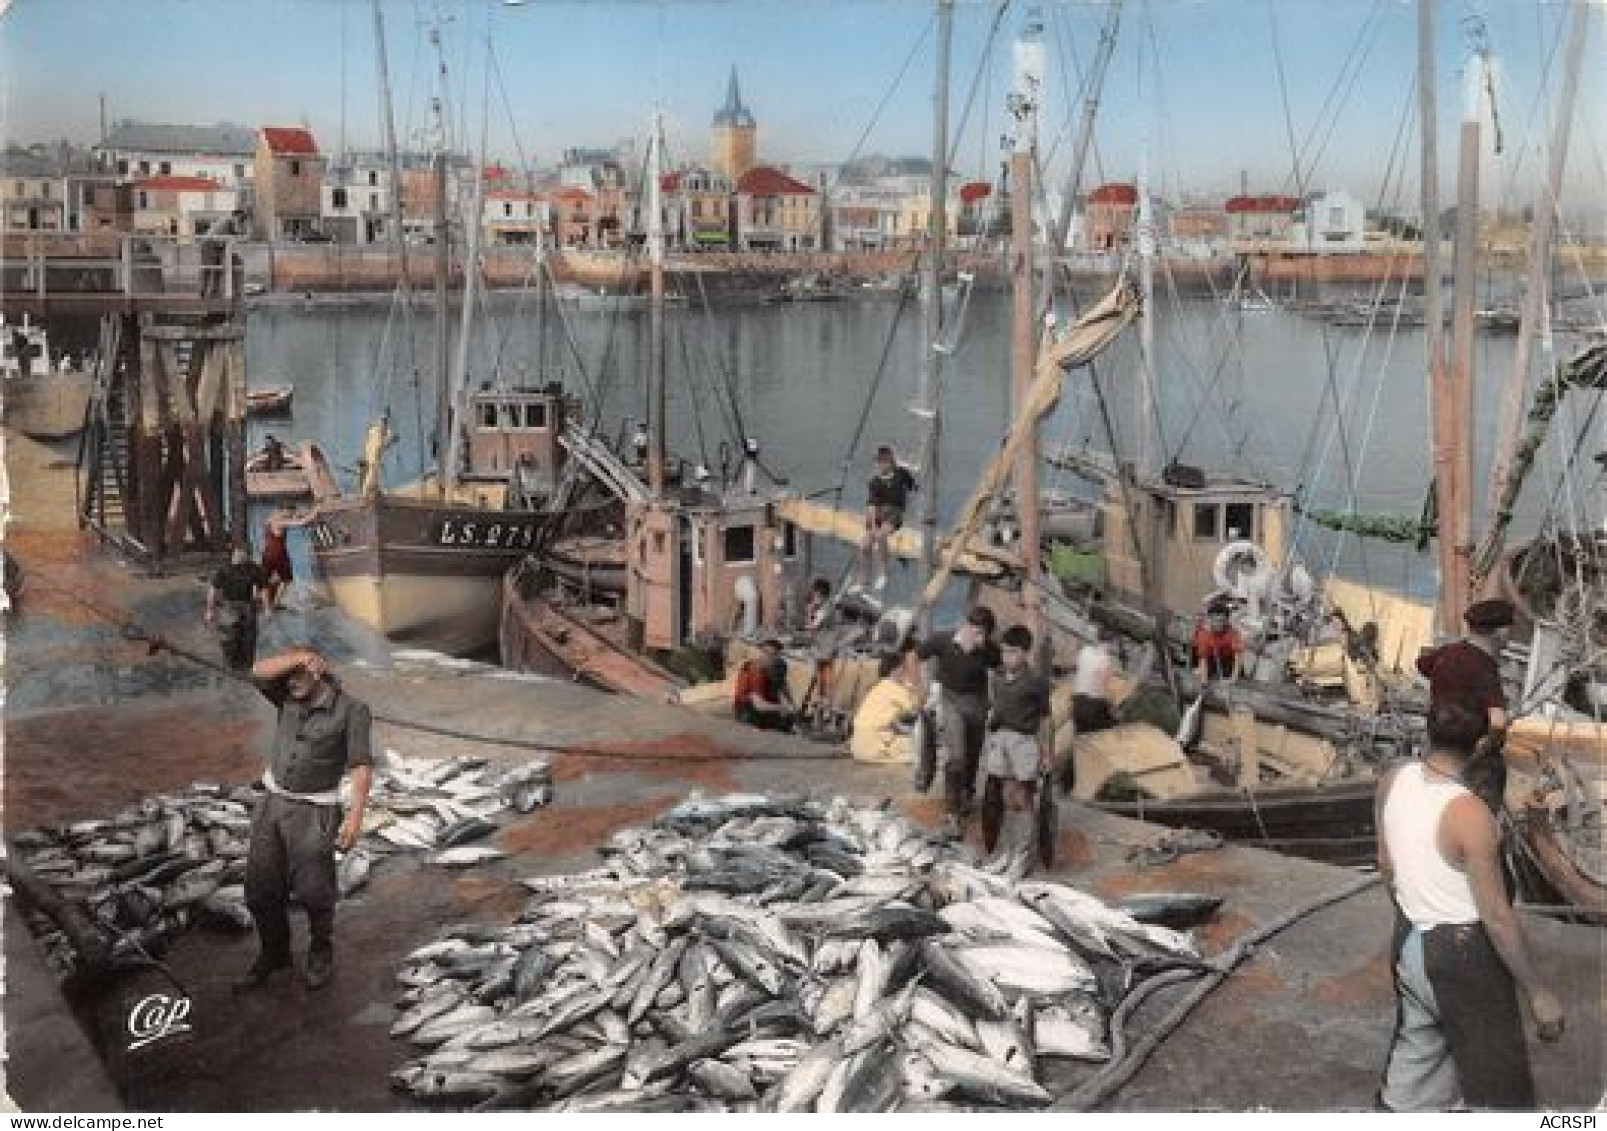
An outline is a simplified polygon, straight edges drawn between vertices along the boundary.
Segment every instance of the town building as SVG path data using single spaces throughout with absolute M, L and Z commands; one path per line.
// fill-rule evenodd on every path
M 1292 234 L 1291 243 L 1294 250 L 1320 254 L 1356 254 L 1366 250 L 1366 211 L 1361 201 L 1343 190 L 1329 190 L 1308 195 L 1291 215 Z
M 1084 230 L 1085 250 L 1097 252 L 1121 252 L 1132 244 L 1138 204 L 1137 187 L 1131 183 L 1107 183 L 1096 188 L 1088 196 L 1085 207 Z
M 1291 243 L 1294 226 L 1294 215 L 1301 205 L 1297 198 L 1281 195 L 1238 195 L 1227 200 L 1223 207 L 1228 219 L 1228 238 L 1235 252 L 1286 250 Z
M 482 210 L 482 225 L 485 243 L 490 246 L 538 245 L 549 228 L 549 202 L 540 194 L 521 188 L 500 185 L 486 188 Z
M 255 130 L 233 124 L 198 125 L 155 123 L 124 120 L 116 123 L 101 143 L 93 147 L 101 171 L 129 181 L 164 176 L 203 177 L 218 184 L 244 190 L 255 178 L 254 155 L 257 139 Z
M 713 170 L 734 181 L 739 178 L 757 163 L 757 128 L 754 116 L 741 100 L 736 70 L 733 65 L 730 74 L 725 102 L 714 116 L 712 123 L 712 152 L 711 163 Z
M 65 178 L 66 194 L 66 230 L 72 233 L 83 234 L 119 235 L 131 231 L 133 226 L 133 200 L 131 187 L 127 181 L 112 174 L 71 173 Z
M 665 175 L 662 183 L 666 205 L 666 232 L 670 244 L 689 249 L 727 250 L 732 246 L 734 222 L 732 181 L 723 174 L 704 167 L 692 167 Z
M 186 243 L 205 231 L 212 223 L 238 210 L 241 202 L 241 190 L 201 177 L 172 175 L 135 180 L 130 187 L 132 202 L 131 230 L 136 234 L 172 237 Z
M 737 179 L 735 199 L 736 242 L 739 249 L 746 250 L 799 251 L 817 250 L 820 245 L 821 215 L 819 194 L 808 185 L 775 168 L 760 165 L 750 168 Z
M 0 225 L 2 232 L 59 233 L 66 231 L 66 184 L 51 161 L 30 154 L 7 152 L 0 160 Z
M 264 126 L 260 129 L 254 157 L 254 177 L 253 234 L 256 239 L 271 241 L 298 241 L 322 236 L 323 183 L 326 160 L 319 152 L 313 134 L 305 128 Z
M 393 172 L 389 161 L 382 155 L 349 154 L 330 162 L 320 190 L 320 231 L 337 243 L 359 245 L 390 241 L 394 238 L 391 225 Z

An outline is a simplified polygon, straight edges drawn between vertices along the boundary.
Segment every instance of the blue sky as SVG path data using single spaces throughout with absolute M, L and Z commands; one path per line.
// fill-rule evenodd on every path
M 475 145 L 482 128 L 489 40 L 496 63 L 488 128 L 494 153 L 549 162 L 565 147 L 641 139 L 652 103 L 663 105 L 672 155 L 695 160 L 708 152 L 708 127 L 733 63 L 759 124 L 761 158 L 778 163 L 844 160 L 859 146 L 864 152 L 923 153 L 929 149 L 933 58 L 932 5 L 924 0 L 529 0 L 384 0 L 397 119 L 403 136 L 421 137 L 435 65 L 423 31 L 439 19 L 460 135 Z M 1371 202 L 1415 195 L 1415 131 L 1410 124 L 1417 5 L 1405 0 L 1128 0 L 1101 110 L 1094 176 L 1130 179 L 1144 159 L 1164 190 L 1236 191 L 1242 171 L 1253 191 L 1289 191 L 1296 150 L 1305 152 L 1304 186 L 1340 185 Z M 377 144 L 379 116 L 371 4 L 360 0 L 0 0 L 0 132 L 12 141 L 96 137 L 101 93 L 113 119 L 312 125 L 324 149 Z M 1508 150 L 1489 179 L 1498 200 L 1531 174 L 1546 131 L 1565 10 L 1559 0 L 1449 0 L 1441 5 L 1440 96 L 1448 176 L 1469 20 L 1481 21 L 1505 75 L 1498 106 Z M 974 80 L 981 77 L 968 125 L 955 141 L 956 166 L 967 175 L 995 169 L 1011 40 L 1029 6 L 1011 3 L 999 38 L 988 46 L 994 0 L 960 0 L 956 14 L 951 97 L 957 123 Z M 1074 119 L 1077 72 L 1088 65 L 1105 12 L 1104 2 L 1053 0 L 1039 5 L 1046 15 L 1050 79 L 1044 138 L 1065 137 Z M 1597 7 L 1574 136 L 1575 183 L 1603 183 L 1607 55 Z

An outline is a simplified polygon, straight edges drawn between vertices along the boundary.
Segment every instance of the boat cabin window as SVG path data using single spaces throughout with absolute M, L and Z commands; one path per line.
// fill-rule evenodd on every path
M 755 530 L 751 525 L 727 528 L 724 534 L 724 559 L 727 565 L 752 564 L 755 560 Z
M 480 427 L 484 429 L 495 429 L 497 421 L 497 406 L 493 403 L 481 403 L 479 407 L 480 421 Z
M 789 522 L 783 522 L 782 527 L 782 552 L 784 557 L 789 560 L 797 557 L 798 549 L 798 536 L 797 527 Z
M 540 403 L 527 403 L 524 407 L 524 427 L 531 429 L 547 429 L 547 405 Z
M 1193 536 L 1196 541 L 1214 541 L 1219 537 L 1218 508 L 1216 504 L 1195 503 L 1194 508 L 1194 527 Z
M 1256 536 L 1255 523 L 1255 504 L 1246 502 L 1224 504 L 1223 510 L 1224 524 L 1223 536 L 1227 541 L 1243 539 L 1254 540 Z

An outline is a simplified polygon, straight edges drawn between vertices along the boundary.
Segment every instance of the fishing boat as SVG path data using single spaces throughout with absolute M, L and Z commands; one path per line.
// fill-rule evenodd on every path
M 503 579 L 500 642 L 503 665 L 518 671 L 564 672 L 610 690 L 661 699 L 677 694 L 686 681 L 669 674 L 668 663 L 693 652 L 713 666 L 734 635 L 752 639 L 781 629 L 786 592 L 798 582 L 796 530 L 779 508 L 793 493 L 764 469 L 756 440 L 741 438 L 742 462 L 725 477 L 675 474 L 665 446 L 664 245 L 659 176 L 652 172 L 664 149 L 660 129 L 655 122 L 648 161 L 648 277 L 651 315 L 646 450 L 642 471 L 615 458 L 600 442 L 577 437 L 572 456 L 588 470 L 598 497 L 590 530 L 559 529 Z
M 78 435 L 84 428 L 95 379 L 90 371 L 72 364 L 69 359 L 52 355 L 46 328 L 30 321 L 25 314 L 21 324 L 8 324 L 0 317 L 0 396 L 5 424 L 14 431 L 40 441 L 57 441 Z
M 247 414 L 251 416 L 272 416 L 287 415 L 291 413 L 294 388 L 291 384 L 266 388 L 251 389 L 246 392 L 246 402 Z
M 565 473 L 566 451 L 561 441 L 578 406 L 558 379 L 511 387 L 490 386 L 462 395 L 479 273 L 468 270 L 454 365 L 447 299 L 451 240 L 446 204 L 448 165 L 443 144 L 434 159 L 435 217 L 434 269 L 436 413 L 429 447 L 437 453 L 437 465 L 408 486 L 386 486 L 381 475 L 391 437 L 386 413 L 369 428 L 356 492 L 321 502 L 308 526 L 315 570 L 342 611 L 396 641 L 457 655 L 494 647 L 497 641 L 502 579 L 523 554 L 539 544 L 554 516 L 549 505 Z M 470 222 L 466 262 L 477 262 L 480 225 Z M 383 22 L 376 4 L 382 88 L 385 82 Z M 484 178 L 477 180 L 470 216 L 478 216 Z M 390 153 L 396 153 L 387 97 L 385 104 Z M 393 176 L 393 195 L 403 180 L 398 169 Z

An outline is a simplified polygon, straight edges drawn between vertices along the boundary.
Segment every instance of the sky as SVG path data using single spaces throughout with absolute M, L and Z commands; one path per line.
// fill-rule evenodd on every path
M 481 148 L 513 165 L 551 164 L 566 147 L 643 143 L 653 106 L 662 108 L 671 160 L 706 159 L 710 124 L 734 65 L 759 127 L 760 159 L 777 164 L 838 163 L 858 153 L 930 153 L 935 57 L 934 4 L 924 0 L 381 0 L 401 144 L 424 146 L 439 62 L 426 36 L 439 27 L 454 136 L 461 150 Z M 1099 108 L 1091 181 L 1134 179 L 1143 170 L 1164 195 L 1347 189 L 1372 206 L 1416 202 L 1416 6 L 1415 0 L 1127 0 Z M 381 132 L 372 0 L 0 0 L 0 135 L 11 141 L 98 138 L 102 95 L 109 119 L 310 125 L 323 149 L 378 148 Z M 1481 29 L 1502 75 L 1495 104 L 1505 149 L 1486 174 L 1486 202 L 1527 202 L 1550 127 L 1566 13 L 1564 0 L 1443 0 L 1439 13 L 1438 81 L 1444 178 L 1453 174 L 1461 75 L 1476 29 Z M 950 86 L 953 166 L 964 176 L 993 177 L 999 165 L 1011 46 L 1031 6 L 994 0 L 956 0 Z M 1088 69 L 1108 10 L 1104 0 L 1044 0 L 1048 78 L 1042 129 L 1051 177 L 1064 175 Z M 1607 7 L 1595 6 L 1564 201 L 1607 179 Z

